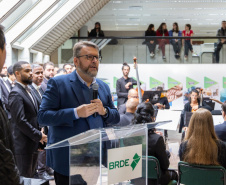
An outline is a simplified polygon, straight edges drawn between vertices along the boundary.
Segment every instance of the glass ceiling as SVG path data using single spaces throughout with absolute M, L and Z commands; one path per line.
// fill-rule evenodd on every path
M 3 25 L 5 29 L 5 32 L 7 32 L 13 24 L 14 24 L 23 16 L 35 6 L 40 0 L 27 0 L 25 1 L 15 10 L 0 24 Z M 0 10 L 1 12 L 1 7 Z
M 23 41 L 23 40 L 31 34 L 40 26 L 50 18 L 48 17 L 50 17 L 62 7 L 68 0 L 62 0 L 60 1 L 53 7 L 39 20 L 29 29 L 16 41 L 20 43 Z

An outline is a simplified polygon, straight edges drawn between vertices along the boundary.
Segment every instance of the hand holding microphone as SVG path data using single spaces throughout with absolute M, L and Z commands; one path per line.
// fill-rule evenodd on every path
M 93 91 L 93 100 L 91 100 L 91 104 L 86 104 L 80 105 L 80 106 L 75 109 L 77 109 L 77 113 L 80 118 L 86 118 L 90 116 L 90 115 L 94 115 L 92 116 L 97 117 L 97 112 L 100 115 L 104 115 L 106 114 L 106 110 L 103 106 L 102 101 L 100 99 L 96 99 L 98 98 L 98 88 L 99 88 L 98 84 L 94 83 L 92 87 Z
M 92 87 L 93 91 L 93 100 L 91 100 L 91 103 L 93 103 L 97 105 L 97 112 L 96 111 L 93 115 L 95 117 L 97 117 L 97 113 L 100 114 L 98 115 L 103 115 L 107 114 L 106 111 L 106 110 L 103 106 L 102 102 L 99 98 L 98 100 L 98 90 L 99 86 L 96 82 L 95 85 L 94 83 Z

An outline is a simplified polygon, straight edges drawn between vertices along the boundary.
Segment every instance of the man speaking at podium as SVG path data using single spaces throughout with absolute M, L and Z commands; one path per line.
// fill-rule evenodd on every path
M 96 78 L 100 61 L 99 56 L 99 49 L 97 45 L 91 42 L 83 41 L 75 44 L 73 49 L 74 63 L 76 66 L 76 70 L 71 74 L 54 77 L 48 81 L 47 89 L 44 94 L 38 116 L 38 121 L 41 126 L 49 126 L 48 139 L 48 145 L 61 141 L 91 129 L 106 127 L 107 124 L 114 124 L 118 123 L 120 119 L 118 111 L 114 106 L 108 85 Z M 58 148 L 60 149 L 47 150 L 47 165 L 53 168 L 56 185 L 64 185 L 69 184 L 69 148 Z M 93 98 L 94 90 L 93 86 L 97 86 L 98 90 L 98 98 Z

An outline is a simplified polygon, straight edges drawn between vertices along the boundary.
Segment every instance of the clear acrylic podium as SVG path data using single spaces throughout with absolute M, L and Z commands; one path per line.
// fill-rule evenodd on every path
M 69 147 L 70 185 L 76 184 L 75 181 L 85 184 L 85 181 L 89 185 L 101 185 L 116 184 L 121 185 L 138 184 L 147 185 L 147 173 L 148 129 L 153 128 L 159 124 L 165 124 L 163 123 L 150 123 L 148 124 L 142 124 L 123 127 L 115 127 L 90 130 L 55 144 L 49 145 L 46 149 L 52 149 L 65 147 Z

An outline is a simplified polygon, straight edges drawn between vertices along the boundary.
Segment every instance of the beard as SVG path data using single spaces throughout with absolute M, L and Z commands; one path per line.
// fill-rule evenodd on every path
M 94 64 L 89 65 L 88 67 L 84 67 L 82 63 L 82 62 L 79 61 L 79 65 L 75 67 L 78 69 L 76 70 L 78 70 L 84 74 L 90 77 L 92 77 L 92 78 L 97 76 L 98 69 L 98 65 Z M 89 71 L 90 67 L 96 67 L 96 70 L 94 71 Z
M 53 78 L 49 76 L 51 75 L 45 75 L 45 78 L 49 80 L 51 78 Z
M 124 76 L 128 77 L 129 73 L 123 73 L 123 77 Z
M 22 83 L 29 85 L 33 84 L 32 83 L 32 77 L 31 79 L 27 78 L 26 78 L 22 76 L 21 79 Z

